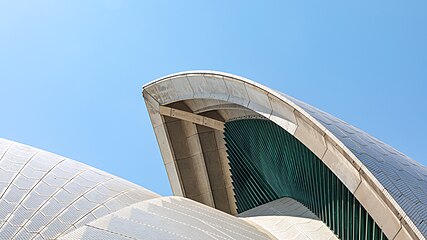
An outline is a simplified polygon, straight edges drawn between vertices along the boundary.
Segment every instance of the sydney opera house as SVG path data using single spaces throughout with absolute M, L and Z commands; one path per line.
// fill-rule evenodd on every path
M 263 239 L 342 239 L 358 240 L 381 239 L 424 239 L 427 234 L 427 168 L 381 141 L 329 114 L 287 95 L 241 77 L 225 73 L 206 71 L 193 71 L 166 76 L 145 85 L 142 92 L 161 153 L 174 196 L 161 196 L 142 187 L 78 162 L 22 144 L 0 138 L 0 239 Z

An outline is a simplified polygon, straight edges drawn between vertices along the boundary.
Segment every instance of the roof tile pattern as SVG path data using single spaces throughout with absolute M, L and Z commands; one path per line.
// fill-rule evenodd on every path
M 44 151 L 0 138 L 0 239 L 54 239 L 91 221 L 139 201 L 159 197 L 159 195 L 119 178 L 78 162 Z
M 332 240 L 338 240 L 338 238 L 318 217 L 302 204 L 292 198 L 284 197 L 249 210 L 238 215 L 247 221 L 257 224 L 265 229 L 272 234 L 278 239 L 286 240 L 287 239 L 325 240 L 329 239 Z
M 424 166 L 379 140 L 343 121 L 329 114 L 287 95 L 283 94 L 285 97 L 290 99 L 305 110 L 338 138 L 366 167 L 377 179 L 385 189 L 400 206 L 404 210 L 399 212 L 403 217 L 407 216 L 420 231 L 425 236 L 427 236 L 427 168 Z
M 192 200 L 180 197 L 162 197 L 143 201 L 130 206 L 92 222 L 60 238 L 63 239 L 158 239 L 165 240 L 169 239 L 173 240 L 178 239 L 200 239 L 211 240 L 226 239 L 244 240 L 259 239 L 274 239 L 264 232 L 243 220 L 202 204 L 196 202 Z

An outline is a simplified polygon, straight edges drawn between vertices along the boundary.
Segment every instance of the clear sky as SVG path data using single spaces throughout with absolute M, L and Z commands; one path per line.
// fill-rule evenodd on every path
M 59 0 L 41 1 L 0 1 L 0 137 L 24 143 L 74 159 L 122 177 L 164 195 L 171 193 L 157 144 L 141 94 L 142 85 L 156 78 L 179 71 L 202 69 L 224 71 L 243 76 L 305 101 L 366 131 L 427 166 L 426 138 L 427 134 L 427 0 L 392 1 L 388 0 L 330 1 L 162 1 L 122 0 L 64 1 Z

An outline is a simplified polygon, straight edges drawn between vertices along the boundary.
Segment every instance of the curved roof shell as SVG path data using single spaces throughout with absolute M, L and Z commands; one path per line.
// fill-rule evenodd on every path
M 239 118 L 263 117 L 271 120 L 287 131 L 300 141 L 325 163 L 330 170 L 337 176 L 370 214 L 389 239 L 424 239 L 427 234 L 427 171 L 425 167 L 377 139 L 333 116 L 291 97 L 244 78 L 230 74 L 208 71 L 194 71 L 174 74 L 156 80 L 144 86 L 143 93 L 173 190 L 176 195 L 186 196 L 206 204 L 231 213 L 235 207 L 229 173 L 224 167 L 227 163 L 223 156 L 225 147 L 220 135 L 224 122 Z M 228 204 L 221 203 L 220 193 L 228 198 Z M 218 183 L 213 176 L 221 176 L 223 184 Z M 184 129 L 179 133 L 176 126 Z M 220 162 L 215 166 L 211 166 L 215 161 Z M 216 152 L 216 157 L 212 156 L 211 152 Z M 206 136 L 213 133 L 214 138 Z M 187 148 L 181 142 L 187 142 Z
M 163 197 L 142 201 L 95 220 L 59 238 L 62 239 L 163 239 L 270 239 L 307 239 L 318 240 L 329 239 L 333 240 L 338 239 L 330 229 L 309 210 L 300 203 L 290 198 L 283 198 L 260 206 L 240 214 L 239 217 L 235 217 L 189 199 L 175 196 L 173 197 Z
M 248 221 L 256 224 L 264 228 L 278 239 L 286 240 L 287 239 L 336 240 L 340 239 L 318 218 L 318 217 L 302 204 L 292 198 L 284 197 L 259 206 L 239 214 L 239 216 Z
M 249 240 L 254 239 L 265 240 L 276 239 L 260 227 L 257 227 L 241 219 L 188 199 L 180 197 L 161 197 L 140 202 L 127 207 L 89 223 L 82 227 L 60 238 L 61 239 L 146 239 L 172 240 L 175 239 L 236 239 Z
M 145 200 L 160 197 L 157 194 L 120 178 L 67 158 L 28 146 L 0 138 L 0 239 L 54 239 L 98 218 L 109 214 L 132 204 Z

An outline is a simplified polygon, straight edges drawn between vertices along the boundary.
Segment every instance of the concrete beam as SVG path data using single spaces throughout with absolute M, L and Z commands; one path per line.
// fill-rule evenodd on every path
M 223 122 L 207 117 L 184 111 L 177 109 L 164 106 L 159 106 L 159 111 L 161 115 L 166 116 L 194 123 L 200 125 L 212 128 L 217 130 L 224 131 L 224 122 Z

